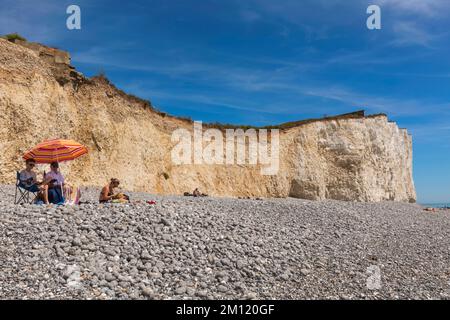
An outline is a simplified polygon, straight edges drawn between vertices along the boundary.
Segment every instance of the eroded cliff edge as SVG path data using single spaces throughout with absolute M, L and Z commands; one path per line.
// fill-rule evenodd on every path
M 0 183 L 14 183 L 16 170 L 22 167 L 21 155 L 32 146 L 43 140 L 53 138 L 70 138 L 86 145 L 91 150 L 89 154 L 64 166 L 65 173 L 74 183 L 99 186 L 105 184 L 111 176 L 120 178 L 125 188 L 136 191 L 173 194 L 180 194 L 198 187 L 214 196 L 230 196 L 295 197 L 309 199 L 328 199 L 366 201 L 378 201 L 389 200 L 414 202 L 416 197 L 412 174 L 412 141 L 406 130 L 389 121 L 385 115 L 365 116 L 359 114 L 300 123 L 284 128 L 280 134 L 280 170 L 276 176 L 262 176 L 259 167 L 250 165 L 174 165 L 170 157 L 174 144 L 171 140 L 171 133 L 178 128 L 192 129 L 192 123 L 154 110 L 147 102 L 123 93 L 103 78 L 86 79 L 68 64 L 69 57 L 64 55 L 53 58 L 50 51 L 27 47 L 0 39 L 0 176 Z

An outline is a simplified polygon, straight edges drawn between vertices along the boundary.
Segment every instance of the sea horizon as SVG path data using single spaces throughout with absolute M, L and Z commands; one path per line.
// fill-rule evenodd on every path
M 417 203 L 425 207 L 442 208 L 450 208 L 450 202 L 445 202 L 441 203 Z

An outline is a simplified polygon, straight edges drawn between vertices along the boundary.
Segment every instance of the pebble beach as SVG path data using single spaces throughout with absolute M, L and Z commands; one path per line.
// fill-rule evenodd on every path
M 309 201 L 297 199 L 272 199 L 252 200 L 203 197 L 163 196 L 130 192 L 132 204 L 97 204 L 99 189 L 93 188 L 83 189 L 82 204 L 78 206 L 58 206 L 14 205 L 14 186 L 1 186 L 0 215 L 0 299 L 450 299 L 450 211 L 425 212 L 420 205 L 393 202 L 365 203 L 330 201 Z M 148 204 L 148 200 L 154 200 L 157 204 Z

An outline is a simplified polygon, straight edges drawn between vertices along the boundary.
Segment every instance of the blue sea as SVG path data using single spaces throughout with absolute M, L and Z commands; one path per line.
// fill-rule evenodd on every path
M 440 208 L 450 208 L 450 203 L 428 203 L 424 204 L 419 204 L 425 207 Z

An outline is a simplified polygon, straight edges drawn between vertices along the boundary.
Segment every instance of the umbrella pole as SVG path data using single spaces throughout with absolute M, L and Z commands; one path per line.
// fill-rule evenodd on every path
M 64 203 L 65 203 L 65 197 L 62 183 L 60 186 L 61 191 L 61 195 Z M 56 161 L 58 164 L 59 172 L 60 170 L 59 166 L 59 162 L 58 155 L 56 155 Z M 58 173 L 61 174 L 60 172 Z
M 66 201 L 65 197 L 64 192 L 63 184 L 61 182 L 60 188 L 61 186 L 61 193 L 64 204 Z M 57 156 L 58 167 L 59 167 L 59 163 L 58 159 L 59 160 Z M 59 174 L 61 174 L 60 171 Z

